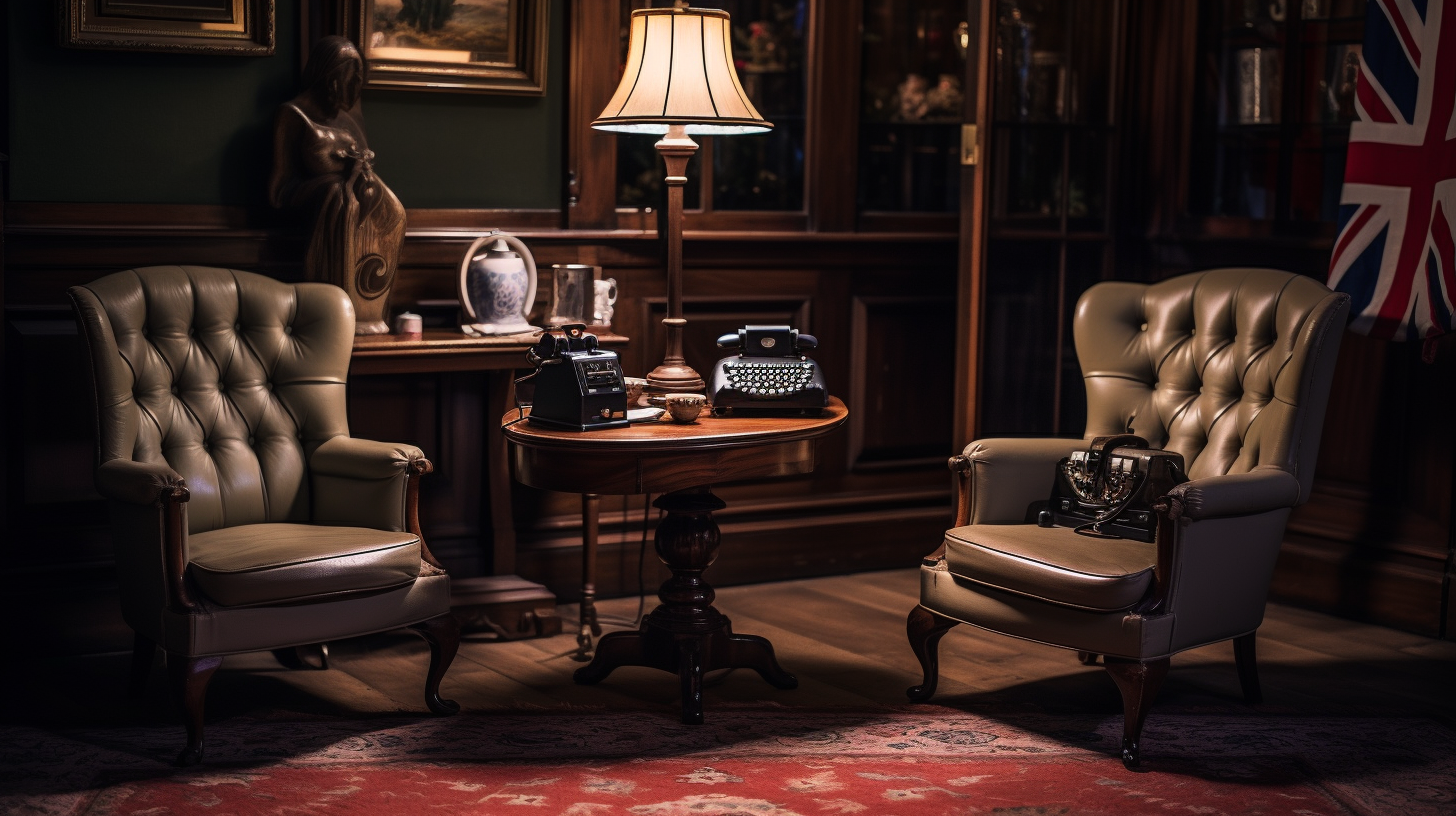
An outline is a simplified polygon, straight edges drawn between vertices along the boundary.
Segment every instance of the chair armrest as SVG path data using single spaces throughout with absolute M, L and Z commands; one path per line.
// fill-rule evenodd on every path
M 1031 503 L 1048 500 L 1054 480 L 1054 471 L 1058 461 L 1087 444 L 1083 439 L 1057 438 L 990 438 L 972 441 L 961 454 L 949 460 L 951 469 L 957 473 L 957 515 L 955 525 L 977 524 L 1023 523 Z
M 413 463 L 427 460 L 420 448 L 410 445 L 386 443 L 338 435 L 326 441 L 316 449 L 308 464 L 312 474 L 364 480 L 390 479 L 405 473 Z
M 151 505 L 163 500 L 174 501 L 188 501 L 189 495 L 184 479 L 165 463 L 154 464 L 122 459 L 115 459 L 101 464 L 95 472 L 95 483 L 98 491 L 104 498 L 139 505 Z
M 309 463 L 313 493 L 313 522 L 317 524 L 366 527 L 383 530 L 408 531 L 420 537 L 422 558 L 435 567 L 441 566 L 426 546 L 418 520 L 419 477 L 433 471 L 432 464 L 418 447 L 339 436 L 327 440 L 314 451 Z
M 1181 515 L 1193 520 L 1258 514 L 1274 510 L 1293 507 L 1299 503 L 1300 487 L 1296 477 L 1280 468 L 1268 467 L 1255 469 L 1245 473 L 1208 477 L 1183 483 L 1170 490 L 1168 495 L 1172 502 L 1170 511 L 1175 518 Z

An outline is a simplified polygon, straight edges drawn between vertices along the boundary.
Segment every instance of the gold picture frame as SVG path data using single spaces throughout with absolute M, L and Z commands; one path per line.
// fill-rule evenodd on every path
M 58 0 L 57 5 L 61 14 L 60 44 L 67 47 L 92 49 L 255 56 L 272 56 L 275 50 L 275 0 Z
M 365 62 L 367 87 L 521 95 L 544 95 L 546 86 L 549 0 L 347 0 L 343 33 L 359 46 Z

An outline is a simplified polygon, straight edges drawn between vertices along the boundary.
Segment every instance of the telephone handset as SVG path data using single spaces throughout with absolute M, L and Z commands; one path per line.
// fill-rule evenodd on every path
M 533 373 L 515 382 L 534 381 L 535 389 L 529 422 L 563 429 L 583 431 L 628 426 L 626 388 L 617 352 L 599 348 L 597 336 L 585 332 L 585 324 L 570 324 L 556 328 L 548 328 L 535 346 L 527 350 L 525 359 L 536 368 Z
M 710 379 L 710 390 L 714 413 L 756 416 L 819 415 L 828 404 L 828 393 L 819 365 L 801 352 L 817 348 L 817 338 L 787 326 L 764 326 L 750 325 L 718 338 L 717 345 L 725 349 L 739 349 L 739 355 L 719 360 Z

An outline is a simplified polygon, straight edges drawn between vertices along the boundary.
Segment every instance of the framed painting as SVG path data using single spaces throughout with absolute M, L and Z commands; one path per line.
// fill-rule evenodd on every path
M 366 83 L 369 87 L 527 95 L 543 95 L 545 90 L 549 0 L 348 0 L 344 21 L 345 35 L 360 46 L 366 65 Z
M 261 56 L 273 55 L 275 48 L 275 0 L 58 0 L 56 4 L 61 14 L 60 44 L 68 47 L 117 50 Z

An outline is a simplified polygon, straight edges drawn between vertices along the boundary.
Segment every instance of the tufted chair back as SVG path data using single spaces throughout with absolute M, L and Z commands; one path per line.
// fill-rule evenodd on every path
M 100 463 L 121 459 L 168 465 L 184 478 L 191 495 L 187 517 L 189 534 L 248 524 L 310 520 L 308 457 L 323 441 L 348 434 L 345 395 L 355 319 L 347 294 L 336 287 L 319 283 L 289 284 L 249 272 L 193 266 L 146 267 L 112 274 L 73 291 L 95 373 Z
M 1300 485 L 1300 502 L 1309 497 L 1322 414 L 1311 417 L 1308 406 L 1324 406 L 1333 373 L 1335 354 L 1321 354 L 1321 345 L 1338 343 L 1349 300 L 1307 277 L 1271 269 L 1219 269 L 1184 275 L 1150 285 L 1108 281 L 1090 288 L 1079 301 L 1074 320 L 1074 337 L 1088 395 L 1088 438 L 1131 431 L 1162 447 L 1182 453 L 1192 479 L 1273 467 L 1295 475 Z

